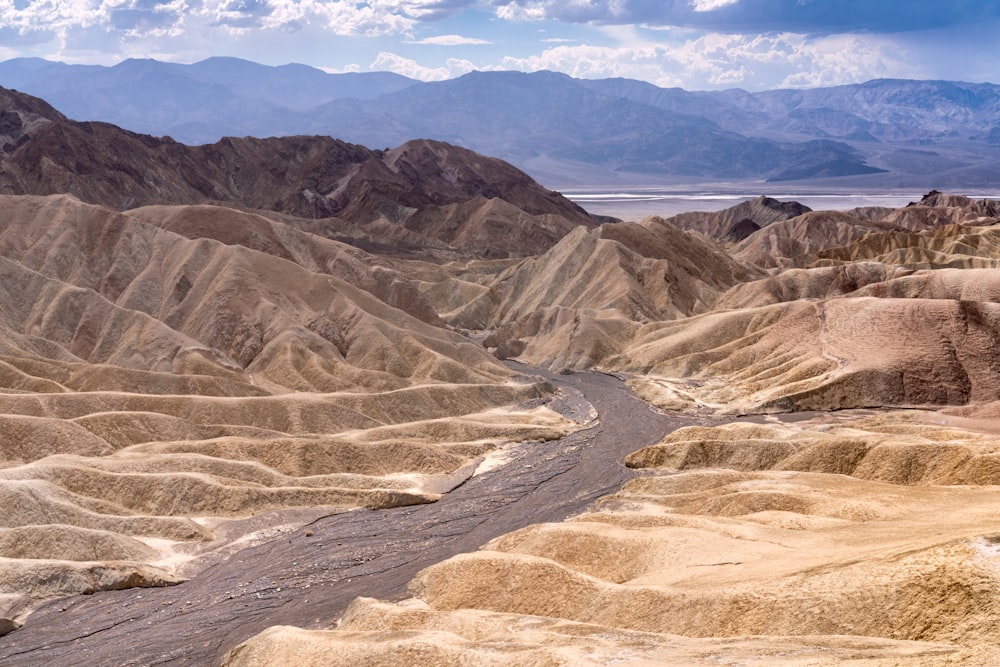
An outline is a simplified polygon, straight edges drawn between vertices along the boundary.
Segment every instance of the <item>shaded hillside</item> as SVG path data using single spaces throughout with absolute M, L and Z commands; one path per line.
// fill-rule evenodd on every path
M 231 547 L 233 540 L 254 540 L 253 530 L 343 508 L 384 507 L 430 502 L 473 472 L 467 465 L 509 441 L 555 438 L 576 426 L 545 407 L 552 388 L 542 382 L 522 381 L 481 347 L 445 327 L 410 279 L 388 260 L 249 212 L 213 206 L 147 207 L 124 213 L 82 202 L 69 195 L 0 195 L 0 424 L 0 496 L 6 511 L 0 525 L 0 553 L 4 556 L 0 611 L 6 626 L 43 598 L 111 589 L 172 585 Z M 239 522 L 267 513 L 256 529 Z
M 7 141 L 1 163 L 0 190 L 7 194 L 72 194 L 84 201 L 122 209 L 151 204 L 220 203 L 274 211 L 310 218 L 334 217 L 362 225 L 384 220 L 445 244 L 473 252 L 484 245 L 477 232 L 466 227 L 461 233 L 425 222 L 435 208 L 465 204 L 467 211 L 490 206 L 493 199 L 503 199 L 509 206 L 506 230 L 489 239 L 490 252 L 499 256 L 531 254 L 549 247 L 577 224 L 594 224 L 589 214 L 556 193 L 542 188 L 523 172 L 499 160 L 439 142 L 413 141 L 389 151 L 376 151 L 327 137 L 227 138 L 213 145 L 189 147 L 170 140 L 135 134 L 104 123 L 76 123 L 67 120 L 39 100 L 8 91 L 2 99 Z
M 497 348 L 497 355 L 517 357 L 536 365 L 552 368 L 589 368 L 620 352 L 642 322 L 681 319 L 710 309 L 718 295 L 733 285 L 761 276 L 761 272 L 732 259 L 710 241 L 673 228 L 655 232 L 635 223 L 611 223 L 594 230 L 578 228 L 545 254 L 521 261 L 485 283 L 483 291 L 470 295 L 465 305 L 446 314 L 446 319 L 457 326 L 491 331 L 484 344 Z
M 808 207 L 793 201 L 783 202 L 763 195 L 717 212 L 697 212 L 681 213 L 664 221 L 678 228 L 698 232 L 722 242 L 733 242 L 741 240 L 758 229 L 773 223 L 798 216 L 811 211 Z M 649 226 L 661 226 L 660 222 L 654 219 L 645 223 Z

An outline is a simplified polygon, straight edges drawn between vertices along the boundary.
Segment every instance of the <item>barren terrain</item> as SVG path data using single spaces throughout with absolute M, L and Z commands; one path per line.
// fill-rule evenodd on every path
M 998 487 L 1000 483 L 1000 251 L 997 202 L 935 192 L 905 207 L 823 211 L 761 197 L 723 211 L 630 221 L 598 220 L 508 165 L 446 144 L 419 140 L 378 152 L 323 137 L 230 140 L 194 149 L 100 124 L 76 124 L 36 98 L 0 90 L 4 138 L 0 207 L 0 653 L 4 665 L 611 664 L 997 664 Z

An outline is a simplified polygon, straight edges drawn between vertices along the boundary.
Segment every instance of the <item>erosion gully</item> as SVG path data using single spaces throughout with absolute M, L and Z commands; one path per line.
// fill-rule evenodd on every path
M 596 498 L 615 491 L 636 473 L 622 465 L 626 454 L 656 442 L 677 427 L 700 423 L 696 418 L 658 413 L 631 393 L 618 377 L 592 372 L 558 375 L 533 368 L 511 365 L 527 375 L 542 376 L 563 390 L 559 408 L 570 413 L 592 405 L 600 415 L 597 424 L 559 440 L 517 448 L 509 463 L 471 478 L 435 503 L 384 510 L 358 510 L 328 515 L 298 530 L 241 551 L 211 565 L 186 582 L 172 587 L 105 592 L 50 601 L 30 615 L 22 628 L 0 638 L 0 666 L 65 667 L 100 665 L 215 665 L 233 647 L 269 626 L 282 624 L 326 629 L 358 595 L 388 600 L 405 599 L 407 582 L 421 569 L 459 553 L 474 551 L 495 537 L 535 523 L 559 521 L 586 510 Z

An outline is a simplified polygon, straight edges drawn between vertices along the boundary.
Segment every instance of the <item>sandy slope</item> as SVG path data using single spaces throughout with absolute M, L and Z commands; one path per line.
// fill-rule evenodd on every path
M 0 526 L 3 610 L 22 609 L 23 598 L 172 583 L 194 571 L 189 562 L 202 551 L 227 547 L 215 537 L 220 522 L 294 508 L 388 507 L 431 501 L 469 475 L 476 459 L 509 442 L 555 438 L 577 427 L 543 406 L 553 391 L 546 383 L 525 382 L 471 341 L 447 329 L 413 283 L 386 261 L 372 261 L 367 253 L 253 214 L 212 207 L 158 207 L 125 215 L 65 196 L 0 198 L 0 339 L 0 492 L 5 510 Z
M 636 387 L 653 402 L 700 404 L 730 412 L 817 410 L 896 405 L 951 404 L 998 399 L 996 338 L 1000 333 L 1000 308 L 995 303 L 939 299 L 905 299 L 858 297 L 812 302 L 803 300 L 763 307 L 713 313 L 682 322 L 649 324 L 638 333 L 625 355 L 608 363 L 648 376 L 636 380 Z
M 657 446 L 633 454 L 631 465 L 647 467 L 652 474 L 632 480 L 592 511 L 560 524 L 541 524 L 498 538 L 478 552 L 459 556 L 426 569 L 411 582 L 412 600 L 394 604 L 358 599 L 333 632 L 274 628 L 233 651 L 226 664 L 411 664 L 414 658 L 436 664 L 676 664 L 763 663 L 770 664 L 992 664 L 1000 655 L 995 648 L 999 609 L 993 592 L 998 584 L 1000 556 L 993 517 L 999 508 L 993 479 L 955 476 L 961 470 L 983 467 L 971 458 L 996 456 L 996 437 L 936 423 L 946 418 L 938 414 L 918 413 L 791 424 L 734 424 L 726 427 L 681 429 Z
M 472 296 L 467 325 L 490 328 L 499 352 L 557 367 L 590 366 L 633 374 L 630 383 L 646 400 L 668 409 L 723 413 L 825 411 L 807 422 L 763 418 L 721 426 L 682 429 L 627 457 L 628 465 L 645 472 L 587 513 L 558 524 L 537 524 L 496 539 L 477 552 L 459 555 L 424 570 L 409 584 L 412 599 L 397 603 L 358 599 L 333 630 L 270 629 L 229 653 L 228 665 L 297 664 L 610 664 L 994 664 L 1000 660 L 996 515 L 1000 449 L 995 418 L 1000 400 L 1000 313 L 996 285 L 992 209 L 986 204 L 932 193 L 919 204 L 896 212 L 792 213 L 759 203 L 704 219 L 650 220 L 642 227 L 682 251 L 675 256 L 626 243 L 602 247 L 601 232 L 576 232 L 543 256 L 512 266 Z M 718 246 L 675 235 L 679 222 L 714 235 L 771 275 L 747 271 L 729 284 L 705 281 Z M 657 293 L 643 259 L 623 261 L 628 251 L 645 258 L 662 257 L 666 289 Z M 849 413 L 844 408 L 960 405 L 944 411 Z

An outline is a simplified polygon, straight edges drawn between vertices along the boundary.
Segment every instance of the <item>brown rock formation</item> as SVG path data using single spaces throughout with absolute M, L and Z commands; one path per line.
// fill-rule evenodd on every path
M 0 113 L 5 120 L 0 134 L 5 149 L 0 160 L 0 194 L 72 194 L 83 201 L 123 210 L 145 205 L 216 203 L 281 212 L 308 218 L 340 218 L 362 226 L 384 219 L 447 245 L 454 241 L 465 252 L 523 256 L 546 250 L 574 226 L 595 224 L 587 213 L 557 193 L 542 188 L 523 172 L 502 161 L 447 144 L 425 140 L 413 141 L 389 151 L 375 151 L 327 137 L 226 138 L 213 145 L 191 147 L 163 138 L 135 134 L 105 123 L 78 123 L 67 120 L 42 101 L 11 91 L 2 91 Z M 466 224 L 459 230 L 432 221 L 455 215 L 435 209 L 463 204 L 467 211 L 482 209 L 480 227 L 502 219 L 502 233 Z M 501 198 L 510 209 L 497 214 L 493 201 Z

